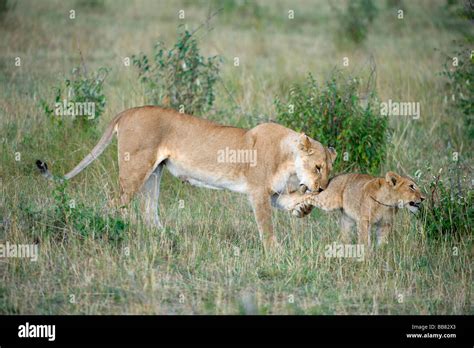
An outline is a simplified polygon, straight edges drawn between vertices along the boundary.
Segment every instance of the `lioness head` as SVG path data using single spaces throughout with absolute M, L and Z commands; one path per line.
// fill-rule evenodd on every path
M 300 185 L 305 185 L 307 189 L 313 192 L 319 192 L 327 187 L 331 170 L 335 159 L 337 155 L 336 151 L 332 147 L 327 148 L 318 142 L 310 138 L 303 133 L 300 136 L 297 148 L 297 154 L 295 162 L 297 175 L 300 181 Z
M 391 190 L 392 199 L 396 200 L 399 204 L 399 205 L 407 208 L 413 213 L 417 213 L 420 207 L 421 202 L 425 200 L 425 196 L 421 192 L 419 188 L 414 181 L 409 178 L 401 176 L 393 172 L 390 171 L 386 173 L 385 179 Z

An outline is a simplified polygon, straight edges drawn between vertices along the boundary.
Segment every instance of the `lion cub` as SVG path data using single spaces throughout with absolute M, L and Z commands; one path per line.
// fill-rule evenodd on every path
M 303 202 L 295 206 L 292 213 L 297 216 L 303 216 L 310 205 L 329 211 L 341 209 L 343 213 L 341 219 L 341 231 L 344 239 L 348 241 L 353 224 L 357 225 L 359 244 L 370 244 L 370 231 L 372 226 L 376 225 L 377 244 L 384 243 L 391 228 L 394 216 L 399 208 L 407 207 L 412 213 L 417 213 L 421 203 L 425 198 L 413 180 L 389 171 L 384 178 L 375 177 L 364 174 L 345 174 L 337 176 L 330 180 L 328 187 L 323 192 L 306 194 Z

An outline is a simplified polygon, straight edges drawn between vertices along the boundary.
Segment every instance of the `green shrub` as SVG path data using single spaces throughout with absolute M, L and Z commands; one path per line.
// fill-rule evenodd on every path
M 216 56 L 206 58 L 200 55 L 199 49 L 196 40 L 190 32 L 186 30 L 179 35 L 178 42 L 169 50 L 165 48 L 163 43 L 159 42 L 155 45 L 152 58 L 142 53 L 137 56 L 133 55 L 133 63 L 138 70 L 140 81 L 145 84 L 147 97 L 150 103 L 165 106 L 170 106 L 184 112 L 199 115 L 205 112 L 211 108 L 215 99 L 215 84 L 218 78 L 220 58 Z
M 421 214 L 418 215 L 424 223 L 426 234 L 428 238 L 435 239 L 449 235 L 453 236 L 471 232 L 474 221 L 474 192 L 467 176 L 463 176 L 461 166 L 456 163 L 448 167 L 447 179 L 441 180 L 441 169 L 436 176 L 432 176 L 432 180 L 428 184 L 428 189 L 427 200 L 423 204 Z
M 474 139 L 474 83 L 473 79 L 474 73 L 474 59 L 471 55 L 471 51 L 466 48 L 462 47 L 451 57 L 448 58 L 444 65 L 444 70 L 441 74 L 447 78 L 448 104 L 449 112 L 455 117 L 462 118 L 465 126 L 464 128 L 469 139 Z M 454 58 L 457 58 L 457 66 L 454 66 Z
M 357 170 L 376 174 L 380 174 L 380 165 L 385 157 L 388 132 L 388 118 L 379 116 L 375 93 L 371 91 L 367 96 L 367 100 L 364 106 L 358 92 L 360 83 L 359 79 L 346 77 L 339 73 L 335 73 L 324 85 L 319 86 L 310 73 L 305 83 L 293 86 L 286 101 L 276 100 L 277 120 L 282 124 L 298 132 L 305 131 L 308 135 L 326 145 L 334 146 L 339 154 L 336 160 L 335 171 Z
M 79 7 L 87 9 L 96 10 L 103 10 L 105 7 L 105 1 L 103 0 L 76 0 L 76 5 Z
M 444 13 L 448 12 L 447 13 L 453 16 L 457 17 L 471 21 L 474 19 L 474 2 L 471 0 L 447 0 L 445 6 L 443 7 Z
M 389 9 L 401 9 L 405 11 L 406 9 L 403 0 L 387 0 L 386 3 L 386 7 Z
M 341 27 L 344 31 L 344 36 L 347 36 L 356 43 L 360 43 L 366 39 L 370 25 L 371 25 L 378 13 L 378 9 L 372 0 L 352 0 L 348 2 L 347 7 L 344 12 L 339 13 L 339 19 L 341 23 Z
M 54 122 L 60 125 L 64 124 L 68 118 L 72 119 L 74 124 L 86 128 L 94 127 L 105 110 L 106 98 L 103 89 L 103 84 L 107 76 L 109 70 L 106 68 L 100 68 L 91 75 L 88 75 L 84 69 L 77 67 L 72 70 L 71 76 L 65 79 L 60 85 L 53 87 L 54 95 L 54 103 L 49 103 L 42 98 L 40 102 L 42 108 L 45 114 Z
M 68 231 L 67 226 L 79 235 L 83 237 L 105 238 L 112 241 L 118 242 L 123 240 L 125 231 L 130 227 L 129 223 L 121 218 L 113 214 L 106 214 L 97 211 L 87 206 L 80 202 L 76 202 L 67 192 L 67 181 L 59 184 L 55 187 L 53 192 L 54 204 L 46 213 L 42 212 L 43 216 L 47 216 L 48 220 L 48 224 L 57 227 L 54 231 Z
M 0 0 L 0 20 L 2 20 L 5 16 L 7 12 L 12 10 L 16 4 L 17 3 L 14 3 L 10 0 Z

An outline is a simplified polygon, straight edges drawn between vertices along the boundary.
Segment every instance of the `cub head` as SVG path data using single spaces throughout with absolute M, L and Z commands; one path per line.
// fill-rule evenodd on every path
M 327 187 L 330 173 L 335 159 L 337 155 L 336 151 L 332 147 L 327 148 L 318 142 L 310 138 L 302 132 L 299 138 L 297 148 L 297 152 L 295 160 L 296 173 L 300 181 L 300 185 L 305 185 L 307 189 L 313 192 L 319 192 L 323 190 Z
M 404 207 L 409 209 L 413 213 L 417 213 L 419 210 L 421 202 L 426 199 L 422 193 L 419 188 L 414 181 L 409 178 L 401 176 L 393 172 L 390 171 L 386 173 L 385 180 L 389 187 L 393 201 L 396 201 L 399 205 L 399 207 Z

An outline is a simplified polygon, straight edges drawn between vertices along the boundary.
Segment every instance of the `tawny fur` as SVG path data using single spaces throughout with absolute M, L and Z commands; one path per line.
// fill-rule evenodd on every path
M 370 234 L 372 226 L 376 226 L 378 244 L 384 243 L 393 224 L 393 219 L 399 208 L 407 208 L 414 213 L 418 211 L 419 205 L 425 198 L 414 181 L 409 178 L 401 176 L 393 172 L 388 172 L 384 178 L 375 177 L 364 174 L 345 174 L 337 176 L 330 180 L 328 187 L 321 194 L 307 194 L 301 203 L 297 205 L 293 211 L 294 215 L 304 215 L 308 205 L 317 207 L 326 211 L 342 210 L 341 223 L 341 232 L 344 240 L 348 241 L 353 225 L 357 226 L 359 244 L 370 244 Z
M 228 189 L 248 195 L 254 211 L 260 235 L 266 246 L 275 243 L 271 219 L 271 204 L 281 209 L 289 210 L 301 201 L 302 195 L 297 191 L 300 185 L 304 185 L 310 190 L 316 192 L 327 187 L 329 174 L 337 153 L 331 148 L 327 148 L 315 140 L 274 123 L 266 123 L 249 130 L 221 125 L 199 118 L 172 110 L 154 106 L 144 106 L 124 111 L 112 120 L 99 142 L 93 149 L 72 171 L 65 175 L 63 179 L 70 179 L 79 173 L 101 154 L 110 142 L 114 134 L 117 134 L 118 143 L 119 180 L 122 206 L 128 204 L 133 196 L 140 192 L 144 195 L 145 218 L 151 225 L 160 226 L 157 210 L 158 206 L 159 185 L 163 167 L 167 167 L 171 173 L 181 179 L 194 185 L 217 189 Z M 218 151 L 226 149 L 256 151 L 256 166 L 249 163 L 222 163 L 218 161 Z M 38 161 L 38 166 L 45 177 L 52 177 L 44 162 Z M 305 212 L 309 212 L 311 208 L 306 207 Z

